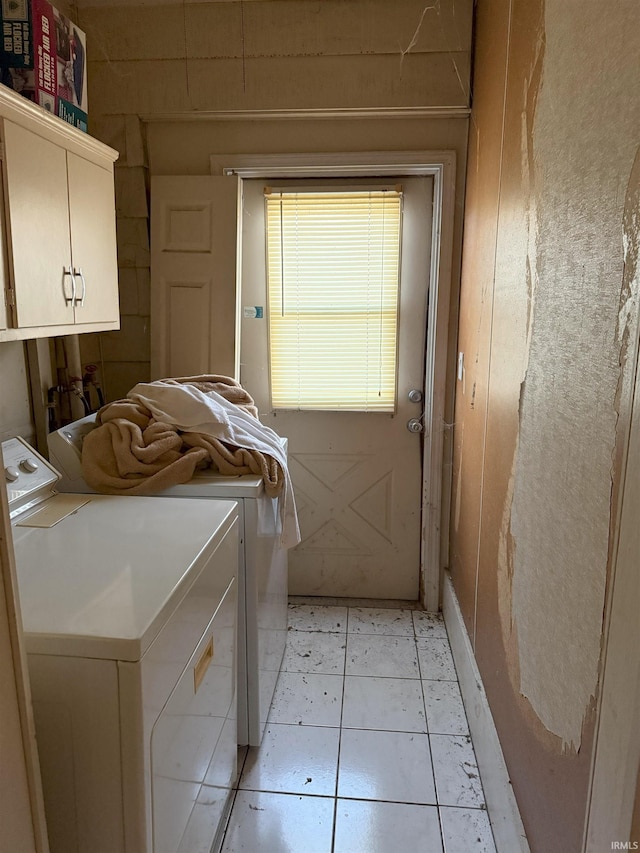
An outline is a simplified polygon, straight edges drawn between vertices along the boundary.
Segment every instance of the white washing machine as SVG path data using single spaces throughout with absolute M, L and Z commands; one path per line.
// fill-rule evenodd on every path
M 241 548 L 238 593 L 238 744 L 260 746 L 285 648 L 287 635 L 288 571 L 287 552 L 280 544 L 282 530 L 278 500 L 269 498 L 265 493 L 262 477 L 252 475 L 228 477 L 206 470 L 197 473 L 190 482 L 159 492 L 154 498 L 182 498 L 231 499 L 237 501 L 240 510 Z M 85 435 L 95 427 L 95 415 L 90 415 L 50 434 L 48 438 L 50 461 L 63 476 L 58 489 L 62 491 L 95 493 L 84 481 L 81 464 L 82 442 Z
M 235 647 L 239 548 L 239 514 L 236 502 L 221 500 L 207 507 L 202 501 L 56 493 L 57 472 L 19 437 L 2 443 L 26 650 L 31 684 L 51 853 L 191 853 L 218 845 L 237 772 Z

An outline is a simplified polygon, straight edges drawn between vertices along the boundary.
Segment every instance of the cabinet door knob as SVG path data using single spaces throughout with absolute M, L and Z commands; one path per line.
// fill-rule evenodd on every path
M 80 277 L 82 284 L 82 293 L 80 298 L 75 298 L 75 305 L 79 304 L 82 308 L 85 300 L 86 292 L 86 282 L 81 268 L 76 269 L 78 270 L 73 269 L 73 275 L 76 276 L 76 275 Z M 75 291 L 74 294 L 75 297 Z
M 76 294 L 77 290 L 75 277 L 71 266 L 69 269 L 63 268 L 63 293 L 65 293 L 65 303 L 68 305 L 74 305 L 76 301 Z M 70 276 L 72 283 L 72 292 L 71 297 L 67 297 L 64 288 L 64 280 L 66 276 Z

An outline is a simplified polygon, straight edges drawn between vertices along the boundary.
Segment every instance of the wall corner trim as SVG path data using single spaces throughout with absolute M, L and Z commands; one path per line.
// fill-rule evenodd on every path
M 443 613 L 453 655 L 485 795 L 487 810 L 491 824 L 498 853 L 530 853 L 529 847 L 497 733 L 470 641 L 449 572 L 445 572 L 443 591 Z

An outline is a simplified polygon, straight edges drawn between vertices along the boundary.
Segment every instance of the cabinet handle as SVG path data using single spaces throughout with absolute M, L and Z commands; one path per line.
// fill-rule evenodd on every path
M 214 656 L 213 636 L 203 651 L 201 656 L 194 668 L 194 692 L 198 691 L 199 687 Z
M 71 266 L 69 269 L 63 268 L 63 293 L 65 293 L 64 288 L 64 279 L 67 275 L 71 277 L 72 285 L 72 294 L 70 298 L 65 295 L 65 303 L 68 305 L 74 305 L 76 301 L 76 294 L 77 290 L 75 277 Z
M 86 282 L 81 268 L 78 268 L 78 270 L 73 269 L 73 276 L 75 277 L 76 275 L 80 277 L 82 284 L 82 294 L 80 298 L 74 298 L 74 304 L 82 306 L 83 308 L 86 294 Z M 75 297 L 75 291 L 73 296 Z

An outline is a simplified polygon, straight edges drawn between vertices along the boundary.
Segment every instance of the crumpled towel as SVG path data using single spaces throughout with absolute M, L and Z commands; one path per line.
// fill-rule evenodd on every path
M 82 455 L 83 474 L 88 484 L 97 491 L 110 494 L 149 495 L 190 480 L 197 469 L 212 465 L 224 475 L 231 476 L 254 473 L 263 477 L 266 494 L 273 498 L 281 494 L 282 545 L 290 548 L 300 540 L 294 497 L 280 437 L 257 420 L 257 410 L 251 397 L 236 381 L 228 377 L 211 375 L 162 380 L 136 385 L 124 399 L 105 405 L 96 416 L 96 428 L 85 436 Z
M 188 482 L 193 476 L 197 467 L 203 467 L 209 460 L 207 450 L 203 448 L 194 448 L 183 452 L 183 437 L 170 425 L 157 422 L 147 415 L 145 426 L 139 411 L 131 411 L 131 419 L 125 417 L 126 407 L 119 406 L 119 417 L 110 417 L 108 412 L 103 422 L 96 421 L 97 427 L 86 435 L 83 443 L 82 462 L 83 476 L 90 487 L 101 493 L 123 495 L 148 495 L 161 491 L 174 485 Z

